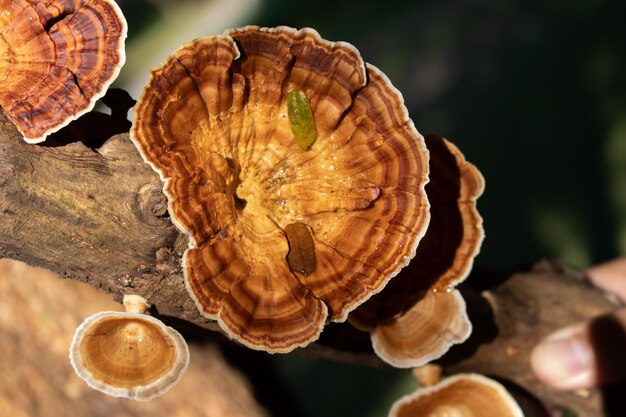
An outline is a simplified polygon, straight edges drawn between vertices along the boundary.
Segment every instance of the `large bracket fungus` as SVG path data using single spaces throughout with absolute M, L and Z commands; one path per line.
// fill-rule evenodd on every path
M 125 60 L 124 44 L 127 28 L 122 12 L 113 0 L 60 0 L 48 1 L 24 0 L 1 0 L 0 5 L 0 107 L 17 127 L 29 144 L 43 141 L 49 134 L 58 130 L 91 109 L 117 76 Z
M 251 348 L 284 353 L 317 339 L 327 321 L 344 321 L 350 312 L 377 292 L 411 260 L 429 222 L 429 205 L 424 189 L 428 179 L 428 153 L 422 136 L 416 131 L 400 94 L 377 68 L 363 62 L 357 50 L 347 43 L 325 41 L 312 29 L 246 27 L 187 43 L 155 70 L 137 105 L 131 137 L 143 157 L 162 177 L 172 220 L 191 240 L 183 260 L 186 287 L 203 315 L 216 320 L 228 335 Z M 310 104 L 316 132 L 314 143 L 308 138 L 301 145 L 296 140 L 288 107 L 288 95 L 297 90 L 296 110 L 306 110 L 304 94 Z M 304 119 L 304 137 L 312 123 Z
M 466 278 L 479 251 L 484 235 L 481 217 L 476 208 L 476 201 L 484 189 L 484 180 L 477 168 L 466 160 L 458 148 L 447 140 L 433 135 L 426 135 L 425 141 L 430 153 L 430 183 L 425 187 L 431 206 L 431 221 L 412 262 L 379 293 L 374 296 L 350 315 L 350 322 L 360 329 L 370 331 L 374 350 L 383 360 L 397 367 L 416 367 L 441 357 L 454 344 L 461 343 L 469 337 L 472 327 L 467 314 L 465 302 L 455 286 Z

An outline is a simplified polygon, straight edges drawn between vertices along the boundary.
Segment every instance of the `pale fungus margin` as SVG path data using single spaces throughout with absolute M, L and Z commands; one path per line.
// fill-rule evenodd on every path
M 502 384 L 488 377 L 478 374 L 458 374 L 449 377 L 435 385 L 419 389 L 413 393 L 405 396 L 396 401 L 391 407 L 388 417 L 520 417 L 525 417 L 519 405 Z
M 153 317 L 144 314 L 149 305 L 144 298 L 136 295 L 126 295 L 123 300 L 127 312 L 118 312 L 106 311 L 97 313 L 85 319 L 77 328 L 70 347 L 69 354 L 71 364 L 76 374 L 92 388 L 114 397 L 123 397 L 139 401 L 146 401 L 162 395 L 178 383 L 189 363 L 189 352 L 187 344 L 180 333 Z

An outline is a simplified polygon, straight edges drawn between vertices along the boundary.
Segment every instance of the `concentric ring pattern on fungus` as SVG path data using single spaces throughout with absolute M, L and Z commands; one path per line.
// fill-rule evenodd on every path
M 104 95 L 108 87 L 117 76 L 125 60 L 124 43 L 127 31 L 126 20 L 114 0 L 60 0 L 46 1 L 24 0 L 1 0 L 0 5 L 0 100 L 0 106 L 29 143 L 42 142 L 46 137 L 92 109 L 98 99 Z
M 183 46 L 155 70 L 137 105 L 131 136 L 146 161 L 161 175 L 173 222 L 191 238 L 183 260 L 186 285 L 203 316 L 216 320 L 228 335 L 251 348 L 283 353 L 316 340 L 327 321 L 344 321 L 350 312 L 382 288 L 413 256 L 429 222 L 429 205 L 424 189 L 428 179 L 428 150 L 409 117 L 400 94 L 377 68 L 363 62 L 356 48 L 346 43 L 325 41 L 312 29 L 246 27 L 193 41 Z M 305 151 L 295 142 L 288 115 L 288 93 L 302 90 L 309 100 L 317 133 L 315 142 Z M 291 268 L 288 258 L 297 259 L 307 268 Z
M 472 327 L 464 300 L 455 286 L 467 277 L 484 238 L 483 222 L 476 206 L 477 200 L 484 190 L 485 180 L 477 167 L 467 161 L 459 149 L 447 140 L 433 135 L 425 135 L 425 141 L 430 153 L 430 183 L 425 187 L 430 204 L 431 219 L 427 230 L 410 265 L 402 270 L 385 288 L 350 314 L 349 320 L 355 327 L 371 332 L 373 349 L 385 361 L 397 367 L 417 367 L 440 357 L 454 344 L 462 343 L 470 336 Z

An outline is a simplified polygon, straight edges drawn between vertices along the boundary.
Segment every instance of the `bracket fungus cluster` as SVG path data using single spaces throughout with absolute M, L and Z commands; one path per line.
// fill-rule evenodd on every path
M 77 375 L 92 388 L 115 397 L 125 397 L 141 401 L 146 401 L 161 395 L 178 383 L 189 363 L 189 350 L 183 337 L 174 329 L 163 324 L 160 320 L 144 314 L 148 306 L 146 300 L 137 295 L 126 295 L 123 300 L 127 312 L 113 312 L 107 311 L 94 314 L 83 321 L 76 330 L 70 349 L 70 361 Z
M 39 143 L 49 135 L 90 110 L 117 76 L 125 60 L 124 44 L 127 28 L 122 12 L 113 0 L 56 0 L 46 1 L 24 0 L 1 0 L 0 8 L 0 107 L 23 135 L 28 143 Z
M 472 327 L 466 312 L 465 303 L 459 291 L 454 287 L 465 279 L 469 273 L 484 237 L 482 219 L 476 209 L 476 201 L 484 189 L 484 179 L 476 167 L 465 159 L 457 147 L 445 139 L 432 135 L 425 135 L 425 141 L 430 153 L 430 181 L 425 188 L 431 205 L 431 219 L 426 234 L 420 243 L 415 257 L 410 264 L 381 291 L 351 314 L 349 320 L 355 327 L 371 332 L 372 344 L 375 351 L 383 360 L 397 367 L 416 367 L 439 358 L 454 344 L 461 343 L 469 337 Z
M 349 313 L 380 290 L 411 260 L 431 218 L 424 188 L 429 179 L 428 150 L 408 115 L 401 96 L 382 72 L 362 60 L 356 48 L 346 43 L 325 41 L 312 29 L 246 27 L 227 31 L 224 35 L 201 38 L 184 45 L 154 71 L 137 104 L 131 137 L 144 159 L 161 175 L 173 222 L 189 236 L 190 246 L 182 259 L 186 285 L 202 315 L 217 321 L 229 336 L 251 348 L 274 352 L 287 352 L 316 340 L 327 321 L 345 321 Z M 307 101 L 313 119 L 308 118 Z
M 395 402 L 390 410 L 389 417 L 518 417 L 524 417 L 522 410 L 514 399 L 500 383 L 479 374 L 460 374 L 450 377 L 433 386 L 419 389 L 414 393 L 406 396 Z

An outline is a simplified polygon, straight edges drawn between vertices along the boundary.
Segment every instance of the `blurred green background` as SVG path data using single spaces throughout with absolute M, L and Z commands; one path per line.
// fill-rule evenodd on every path
M 626 24 L 626 2 L 619 0 L 470 0 L 302 1 L 280 0 L 119 0 L 129 22 L 128 60 L 117 83 L 137 97 L 148 77 L 148 69 L 157 64 L 181 44 L 201 35 L 217 34 L 229 27 L 244 25 L 314 27 L 326 39 L 348 41 L 358 48 L 365 60 L 383 70 L 402 93 L 418 131 L 438 134 L 451 139 L 484 174 L 488 186 L 478 205 L 485 221 L 486 239 L 475 265 L 496 270 L 513 270 L 545 257 L 559 260 L 576 269 L 626 253 Z M 414 383 L 406 372 L 371 370 L 292 356 L 274 357 L 271 365 L 284 380 L 302 416 L 384 416 L 393 399 L 413 389 Z

